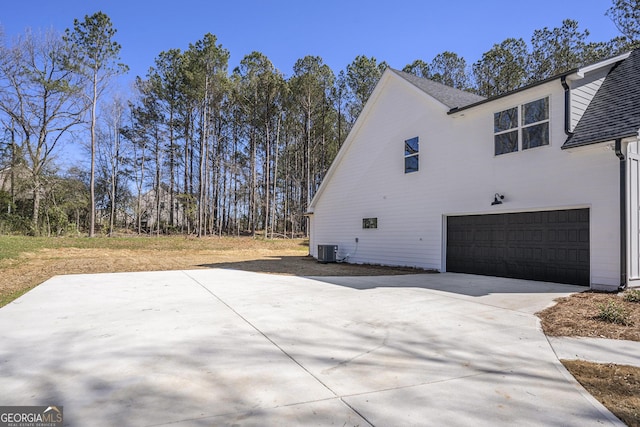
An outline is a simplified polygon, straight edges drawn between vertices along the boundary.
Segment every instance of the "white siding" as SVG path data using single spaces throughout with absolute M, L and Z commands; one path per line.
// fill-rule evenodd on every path
M 564 91 L 558 80 L 450 116 L 442 105 L 415 90 L 398 77 L 385 80 L 364 121 L 349 138 L 330 177 L 314 202 L 311 255 L 317 256 L 317 244 L 338 244 L 340 259 L 350 254 L 348 262 L 411 266 L 444 271 L 446 254 L 444 219 L 449 215 L 510 212 L 581 207 L 590 207 L 592 283 L 617 287 L 619 278 L 618 177 L 618 160 L 613 151 L 600 147 L 569 152 L 559 149 L 567 137 L 564 133 Z M 493 113 L 550 95 L 551 121 L 551 145 L 494 157 Z M 404 174 L 404 140 L 418 135 L 420 146 L 420 171 Z M 378 217 L 378 229 L 362 229 L 362 218 Z M 506 195 L 502 205 L 490 206 L 495 192 Z
M 597 92 L 603 83 L 609 68 L 590 74 L 589 76 L 582 79 L 571 82 L 570 89 L 570 131 L 573 131 Z

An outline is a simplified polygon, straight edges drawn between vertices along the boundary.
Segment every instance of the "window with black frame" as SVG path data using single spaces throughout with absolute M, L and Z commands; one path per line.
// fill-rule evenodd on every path
M 362 225 L 363 223 L 362 228 L 365 229 L 377 229 L 378 227 L 377 222 L 377 218 L 363 218 Z
M 405 140 L 405 152 L 404 156 L 405 164 L 405 174 L 408 173 L 417 172 L 419 169 L 419 138 L 417 137 Z

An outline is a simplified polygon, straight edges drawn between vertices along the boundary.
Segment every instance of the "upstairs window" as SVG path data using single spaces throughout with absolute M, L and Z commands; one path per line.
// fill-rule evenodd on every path
M 405 141 L 405 152 L 404 156 L 405 164 L 405 174 L 408 173 L 415 172 L 419 170 L 419 141 L 418 137 L 414 137 Z
M 549 144 L 549 98 L 548 97 L 505 110 L 494 114 L 494 153 L 497 155 L 543 146 Z
M 524 150 L 550 144 L 549 143 L 549 97 L 522 105 L 522 149 Z
M 518 149 L 518 107 L 508 109 L 494 114 L 494 130 L 495 154 L 497 155 L 517 151 Z

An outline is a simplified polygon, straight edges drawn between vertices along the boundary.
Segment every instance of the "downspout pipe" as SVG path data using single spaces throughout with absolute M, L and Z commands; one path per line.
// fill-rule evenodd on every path
M 567 82 L 566 75 L 562 75 L 561 78 L 561 83 L 564 89 L 564 130 L 566 135 L 569 136 L 573 135 L 570 124 L 570 88 Z
M 626 274 L 627 268 L 627 253 L 626 230 L 626 159 L 624 153 L 622 153 L 622 142 L 621 138 L 616 139 L 614 148 L 616 156 L 620 159 L 619 177 L 620 183 L 620 208 L 620 274 L 620 284 L 618 288 L 619 291 L 623 291 L 627 286 Z

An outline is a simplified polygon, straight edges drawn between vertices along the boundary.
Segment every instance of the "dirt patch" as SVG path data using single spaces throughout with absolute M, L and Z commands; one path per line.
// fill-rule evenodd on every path
M 640 427 L 640 368 L 621 365 L 607 364 L 599 364 L 582 361 L 574 361 L 562 360 L 563 364 L 585 389 L 597 399 L 613 413 L 630 427 Z
M 623 298 L 623 294 L 600 293 L 588 291 L 557 299 L 555 305 L 536 314 L 541 320 L 543 331 L 549 336 L 574 336 L 618 339 L 640 341 L 640 303 L 627 302 Z M 606 306 L 613 302 L 614 306 L 621 307 L 624 311 L 628 320 L 627 325 L 603 321 L 597 318 L 601 311 L 601 306 Z
M 219 262 L 200 265 L 197 267 L 238 269 L 239 270 L 275 274 L 291 275 L 300 276 L 368 276 L 391 275 L 418 274 L 428 272 L 421 269 L 402 267 L 392 267 L 376 265 L 364 265 L 341 263 L 321 263 L 310 256 L 279 256 L 241 261 Z
M 555 305 L 538 313 L 545 334 L 551 336 L 572 336 L 617 339 L 640 341 L 640 303 L 625 301 L 622 293 L 601 293 L 588 291 L 557 299 Z M 562 362 L 572 375 L 582 384 L 584 388 L 620 419 L 630 426 L 640 427 L 640 368 L 629 366 L 610 364 L 599 364 L 582 361 L 563 361 Z M 628 325 L 603 321 L 598 318 L 603 308 L 611 305 L 623 309 Z
M 148 271 L 186 270 L 208 268 L 223 268 L 277 274 L 304 276 L 362 276 L 424 273 L 424 270 L 367 265 L 337 264 L 339 263 L 322 264 L 306 254 L 306 249 L 294 248 L 290 249 L 278 247 L 270 248 L 257 245 L 249 248 L 201 249 L 166 250 L 165 248 L 153 249 L 103 249 L 69 248 L 44 249 L 31 253 L 24 253 L 19 259 L 6 261 L 0 264 L 0 307 L 41 283 L 56 275 Z

